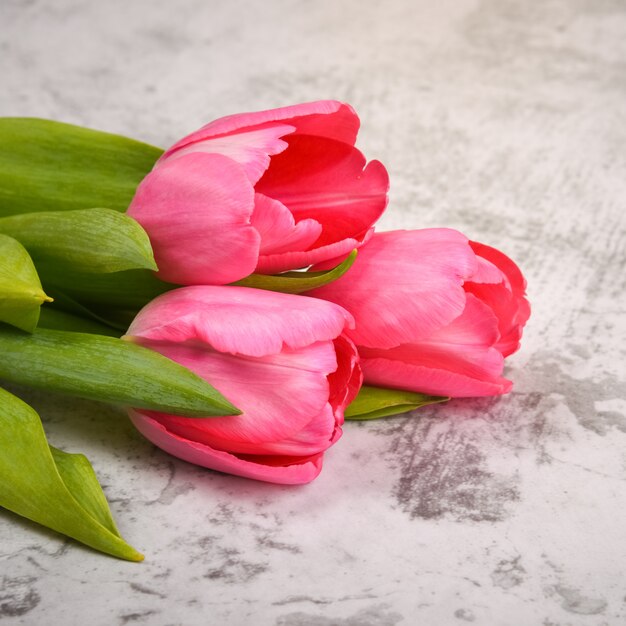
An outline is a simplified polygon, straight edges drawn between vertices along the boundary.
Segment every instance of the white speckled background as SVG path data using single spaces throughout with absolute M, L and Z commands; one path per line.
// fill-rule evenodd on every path
M 343 439 L 328 454 L 319 480 L 301 489 L 270 486 L 201 470 L 167 456 L 137 436 L 121 411 L 98 404 L 24 392 L 41 413 L 52 444 L 89 455 L 100 477 L 124 536 L 148 556 L 143 564 L 130 564 L 102 556 L 5 512 L 0 512 L 0 622 L 13 625 L 222 625 L 331 626 L 460 625 L 614 626 L 626 623 L 626 401 L 624 397 L 626 153 L 626 5 L 623 0 L 284 0 L 71 1 L 3 0 L 0 6 L 0 114 L 47 117 L 130 135 L 164 146 L 210 119 L 234 112 L 328 97 L 351 101 L 362 117 L 361 148 L 387 165 L 392 180 L 392 202 L 381 228 L 447 225 L 507 251 L 525 269 L 534 310 L 522 350 L 510 359 L 507 372 L 517 384 L 508 398 L 461 401 L 378 423 L 347 425 Z

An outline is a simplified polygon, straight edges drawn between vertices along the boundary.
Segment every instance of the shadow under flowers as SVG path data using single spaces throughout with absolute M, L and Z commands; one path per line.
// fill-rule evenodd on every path
M 444 405 L 429 407 L 373 426 L 374 432 L 389 438 L 387 460 L 389 465 L 400 474 L 393 487 L 393 496 L 399 508 L 413 519 L 437 519 L 445 517 L 458 521 L 493 522 L 506 518 L 509 505 L 519 499 L 520 495 L 517 483 L 515 453 L 511 448 L 516 446 L 514 434 L 521 426 L 505 403 L 519 405 L 514 395 L 506 398 L 481 398 L 453 400 Z

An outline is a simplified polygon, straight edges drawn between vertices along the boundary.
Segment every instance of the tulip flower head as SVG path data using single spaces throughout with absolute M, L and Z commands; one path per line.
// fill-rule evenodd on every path
M 373 226 L 386 207 L 389 182 L 385 167 L 378 160 L 367 163 L 362 153 L 354 147 L 360 119 L 349 105 L 334 101 L 319 101 L 266 111 L 233 115 L 212 122 L 174 144 L 157 163 L 154 169 L 140 184 L 128 211 L 146 230 L 150 237 L 161 279 L 180 284 L 227 284 L 248 276 L 252 272 L 272 274 L 303 267 L 347 254 L 364 243 L 372 234 Z
M 358 392 L 362 378 L 355 346 L 342 333 L 354 322 L 347 312 L 335 304 L 306 297 L 238 287 L 214 286 L 195 286 L 174 290 L 159 297 L 142 309 L 130 327 L 126 338 L 156 351 L 185 366 L 212 384 L 243 412 L 238 416 L 187 418 L 144 410 L 130 410 L 130 416 L 137 428 L 156 445 L 176 456 L 205 467 L 269 482 L 294 484 L 309 482 L 320 473 L 324 451 L 340 437 L 344 410 Z
M 397 388 L 435 395 L 457 397 L 498 395 L 509 392 L 513 383 L 502 376 L 504 358 L 519 348 L 523 328 L 530 314 L 530 307 L 524 296 L 526 283 L 518 267 L 507 257 L 496 249 L 470 241 L 458 231 L 441 228 L 378 233 L 363 247 L 350 271 L 337 281 L 309 293 L 339 304 L 353 314 L 357 325 L 347 333 L 357 346 L 366 383 L 375 386 Z

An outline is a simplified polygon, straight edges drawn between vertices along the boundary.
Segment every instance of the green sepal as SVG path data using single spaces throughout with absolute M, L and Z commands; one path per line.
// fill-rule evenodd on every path
M 33 118 L 0 118 L 0 216 L 43 211 L 61 211 L 91 207 L 107 207 L 119 211 L 126 211 L 139 183 L 150 171 L 162 153 L 161 149 L 121 136 L 49 120 Z
M 36 269 L 26 249 L 16 240 L 11 237 L 0 234 L 0 322 L 5 322 L 30 333 L 36 328 L 39 318 L 41 303 L 52 300 L 44 292 Z
M 107 273 L 133 269 L 157 270 L 148 235 L 138 223 L 127 215 L 110 209 L 94 208 L 81 210 L 28 213 L 0 218 L 0 232 L 15 238 L 26 248 L 37 266 L 50 265 L 60 272 L 69 270 L 80 272 Z
M 27 386 L 130 407 L 148 409 L 188 417 L 200 417 L 234 415 L 241 413 L 210 384 L 186 368 L 156 352 L 124 340 L 98 335 L 56 330 L 38 329 L 30 335 L 0 324 L 0 378 Z
M 0 387 L 0 496 L 0 506 L 72 538 L 104 553 L 130 561 L 142 561 L 143 556 L 123 540 L 116 527 L 106 500 L 93 469 L 86 457 L 81 454 L 70 454 L 49 446 L 39 416 L 32 408 Z
M 357 257 L 357 250 L 353 250 L 343 262 L 330 270 L 320 271 L 291 271 L 276 275 L 253 274 L 232 284 L 236 286 L 241 286 L 287 293 L 297 294 L 306 292 L 326 285 L 342 277 L 351 267 Z
M 381 418 L 411 411 L 427 405 L 444 402 L 450 399 L 446 397 L 434 396 L 401 390 L 368 386 L 362 386 L 356 398 L 346 409 L 344 418 L 352 420 L 367 420 Z

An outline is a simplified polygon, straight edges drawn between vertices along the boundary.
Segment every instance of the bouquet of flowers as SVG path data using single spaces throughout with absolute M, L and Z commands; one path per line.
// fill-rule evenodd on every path
M 170 454 L 210 469 L 274 483 L 299 484 L 313 480 L 321 471 L 324 452 L 340 438 L 344 419 L 374 419 L 405 412 L 450 398 L 506 394 L 513 384 L 502 376 L 504 358 L 518 349 L 523 327 L 530 313 L 523 276 L 515 263 L 501 252 L 447 228 L 374 233 L 374 225 L 386 209 L 389 180 L 383 164 L 367 160 L 355 145 L 360 120 L 349 104 L 320 101 L 260 112 L 234 115 L 211 122 L 164 151 L 127 138 L 47 120 L 0 118 L 0 379 L 10 383 L 114 403 L 125 407 L 134 425 L 148 439 Z M 49 446 L 37 413 L 12 393 L 0 388 L 0 505 L 103 552 L 132 561 L 144 558 L 121 538 L 90 462 L 83 456 Z

